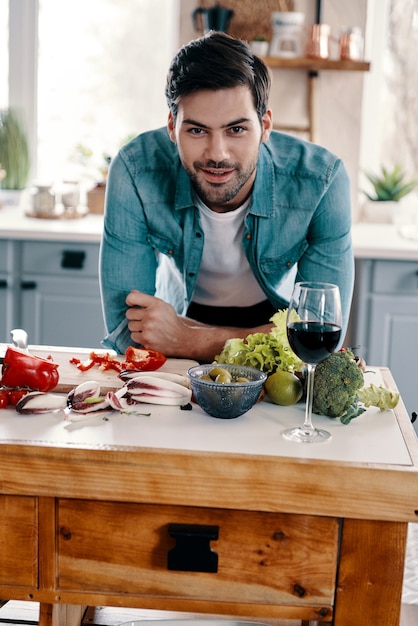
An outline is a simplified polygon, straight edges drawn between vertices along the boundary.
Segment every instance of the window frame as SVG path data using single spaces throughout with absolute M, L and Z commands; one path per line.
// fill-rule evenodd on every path
M 37 81 L 38 41 L 38 20 L 39 0 L 9 0 L 9 106 L 17 108 L 21 113 L 26 128 L 28 139 L 32 173 L 36 172 L 37 144 Z

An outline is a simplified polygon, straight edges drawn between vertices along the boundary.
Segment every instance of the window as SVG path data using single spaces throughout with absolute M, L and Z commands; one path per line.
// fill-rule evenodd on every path
M 177 47 L 177 2 L 173 0 L 70 0 L 38 0 L 37 19 L 30 20 L 30 28 L 37 31 L 33 37 L 38 53 L 33 72 L 37 78 L 32 94 L 24 94 L 23 103 L 30 124 L 31 114 L 35 128 L 33 143 L 37 144 L 33 151 L 37 166 L 34 174 L 39 179 L 53 181 L 71 178 L 99 178 L 105 155 L 112 156 L 128 137 L 148 129 L 164 125 L 167 117 L 167 108 L 164 95 L 165 77 L 169 63 Z M 34 0 L 19 0 L 20 11 L 33 11 Z M 31 63 L 30 53 L 26 53 L 26 66 Z M 26 26 L 29 20 L 22 20 Z
M 416 121 L 418 114 L 418 66 L 416 62 L 416 52 L 418 44 L 418 0 L 369 0 L 370 13 L 368 20 L 370 27 L 372 70 L 366 80 L 362 142 L 362 164 L 365 169 L 377 171 L 383 165 L 390 167 L 399 162 L 406 170 L 409 177 L 418 177 L 418 134 L 416 128 Z
M 8 61 L 9 57 L 8 52 L 8 0 L 0 0 L 0 109 L 6 108 L 8 104 Z

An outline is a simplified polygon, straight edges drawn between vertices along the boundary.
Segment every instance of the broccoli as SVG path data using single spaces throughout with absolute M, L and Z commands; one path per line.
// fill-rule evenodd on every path
M 340 417 L 346 413 L 352 405 L 356 404 L 358 391 L 364 384 L 364 379 L 362 371 L 355 360 L 354 354 L 347 349 L 339 352 L 332 353 L 327 359 L 316 366 L 314 378 L 313 401 L 313 412 L 330 417 Z

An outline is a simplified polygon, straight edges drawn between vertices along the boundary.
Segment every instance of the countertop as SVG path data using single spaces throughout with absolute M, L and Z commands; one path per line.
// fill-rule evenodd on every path
M 84 242 L 100 243 L 103 226 L 103 216 L 90 214 L 76 219 L 40 219 L 26 216 L 23 210 L 17 207 L 2 207 L 0 211 L 0 239 L 9 239 L 51 241 Z M 355 257 L 359 259 L 365 258 L 403 260 L 418 261 L 418 239 L 413 239 L 402 236 L 395 225 L 357 222 L 353 225 L 352 232 Z
M 418 239 L 412 239 L 401 235 L 397 227 L 392 224 L 379 224 L 358 222 L 352 226 L 352 234 L 355 257 L 358 259 L 378 259 L 401 260 L 418 261 Z
M 69 219 L 60 218 L 52 219 L 45 219 L 30 217 L 26 216 L 24 211 L 18 207 L 8 206 L 0 208 L 0 239 L 8 239 L 48 241 L 85 242 L 96 243 L 100 242 L 103 227 L 103 215 L 87 214 L 81 217 Z

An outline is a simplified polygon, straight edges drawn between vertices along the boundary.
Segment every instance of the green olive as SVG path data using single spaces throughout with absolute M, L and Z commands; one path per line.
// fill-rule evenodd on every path
M 245 377 L 241 376 L 239 377 L 237 377 L 235 382 L 240 383 L 248 383 L 249 381 L 249 379 Z
M 232 382 L 232 377 L 229 371 L 224 368 L 218 367 L 214 367 L 209 371 L 209 375 L 212 380 L 216 380 L 216 382 Z M 218 376 L 220 376 L 224 379 L 218 381 Z
M 221 373 L 216 376 L 215 381 L 215 382 L 220 383 L 229 383 L 233 382 L 229 372 L 225 372 L 227 373 Z
M 208 375 L 202 375 L 201 377 L 200 375 L 200 380 L 212 381 L 212 378 Z

